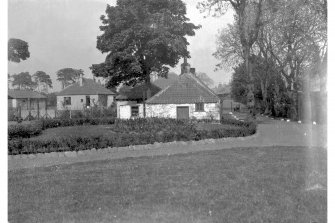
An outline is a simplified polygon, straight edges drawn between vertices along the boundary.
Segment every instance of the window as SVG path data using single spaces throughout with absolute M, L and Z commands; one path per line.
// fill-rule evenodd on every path
M 134 117 L 139 116 L 139 106 L 131 106 L 131 116 Z
M 64 97 L 64 105 L 71 105 L 71 97 Z
M 204 103 L 196 103 L 195 106 L 195 111 L 204 111 Z

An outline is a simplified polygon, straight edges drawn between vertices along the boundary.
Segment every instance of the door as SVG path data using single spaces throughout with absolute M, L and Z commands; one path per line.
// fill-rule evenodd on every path
M 90 96 L 86 96 L 86 106 L 88 106 L 89 107 L 91 103 L 90 102 Z
M 189 107 L 187 106 L 181 106 L 177 107 L 177 119 L 189 119 Z

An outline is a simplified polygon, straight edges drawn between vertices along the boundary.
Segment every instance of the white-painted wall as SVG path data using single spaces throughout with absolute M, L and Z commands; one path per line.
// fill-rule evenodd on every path
M 177 118 L 177 107 L 181 106 L 185 106 L 189 107 L 189 111 L 190 113 L 188 117 L 198 119 L 212 119 L 211 118 L 218 120 L 220 119 L 220 110 L 219 103 L 204 103 L 204 111 L 202 112 L 195 111 L 195 104 L 146 104 L 146 116 L 149 117 L 175 118 Z M 131 115 L 131 104 L 125 104 L 120 106 L 119 104 L 118 117 L 122 119 L 129 119 Z M 139 104 L 139 116 L 143 118 L 143 104 Z
M 189 107 L 189 116 L 192 120 L 192 118 L 199 119 L 209 119 L 213 116 L 213 119 L 219 120 L 220 118 L 220 110 L 219 103 L 205 103 L 204 106 L 204 111 L 195 111 L 195 104 L 147 104 L 147 117 L 156 117 L 173 118 L 177 118 L 177 107 L 181 106 L 185 106 Z
M 128 104 L 120 105 L 119 103 L 119 108 L 118 112 L 117 117 L 121 119 L 128 119 L 132 118 L 131 115 L 131 106 L 139 106 L 139 116 L 137 117 L 143 117 L 143 104 L 142 104 L 130 103 L 132 104 Z
M 57 109 L 60 110 L 66 110 L 64 109 L 73 110 L 82 110 L 86 104 L 86 95 L 70 95 L 66 96 L 57 96 Z M 90 97 L 90 103 L 92 107 L 94 104 L 98 105 L 99 103 L 99 96 L 97 95 L 89 95 Z M 108 107 L 113 104 L 114 99 L 114 95 L 108 95 L 107 100 L 107 107 Z M 71 97 L 71 105 L 69 105 L 63 106 L 64 101 L 64 97 Z

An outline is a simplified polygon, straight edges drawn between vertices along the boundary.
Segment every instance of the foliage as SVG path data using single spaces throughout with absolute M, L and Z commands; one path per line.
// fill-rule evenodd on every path
M 57 95 L 54 93 L 49 93 L 47 94 L 46 94 L 48 106 L 54 107 L 57 106 Z
M 169 70 L 168 66 L 172 67 L 176 65 L 181 57 L 189 57 L 189 53 L 187 49 L 188 42 L 185 36 L 191 36 L 196 35 L 194 31 L 200 27 L 188 22 L 189 20 L 186 16 L 186 5 L 180 0 L 119 0 L 115 6 L 107 6 L 106 12 L 107 16 L 103 15 L 101 17 L 103 25 L 99 28 L 104 33 L 97 38 L 97 48 L 103 53 L 108 54 L 104 63 L 92 65 L 91 69 L 95 76 L 108 78 L 107 87 L 113 87 L 122 83 L 133 86 L 142 82 L 149 82 L 151 73 L 154 72 L 161 76 L 166 76 Z
M 23 60 L 25 60 L 30 57 L 30 54 L 28 48 L 28 43 L 24 41 L 19 39 L 11 38 L 8 42 L 8 61 L 19 63 L 20 62 Z
M 57 80 L 61 82 L 62 84 L 62 88 L 64 88 L 67 86 L 72 84 L 76 82 L 80 76 L 80 75 L 84 75 L 83 70 L 79 69 L 68 68 L 65 68 L 58 70 L 56 74 L 57 76 Z
M 11 77 L 13 78 L 12 82 L 12 86 L 18 86 L 16 87 L 20 90 L 32 90 L 36 87 L 36 83 L 32 80 L 32 76 L 28 73 L 30 72 L 22 72 L 18 74 L 13 74 Z
M 20 154 L 65 151 L 72 151 L 83 150 L 93 148 L 99 149 L 109 147 L 117 147 L 133 145 L 150 144 L 157 142 L 186 141 L 195 140 L 199 140 L 211 138 L 234 137 L 245 136 L 256 133 L 256 127 L 255 123 L 249 122 L 241 122 L 233 120 L 223 120 L 222 124 L 234 125 L 239 127 L 228 128 L 215 128 L 198 130 L 195 123 L 190 122 L 186 120 L 166 119 L 153 118 L 149 119 L 122 120 L 108 119 L 87 119 L 65 119 L 61 120 L 51 119 L 46 119 L 41 121 L 41 129 L 53 128 L 58 127 L 90 124 L 91 125 L 110 125 L 108 134 L 67 136 L 33 138 L 29 139 L 17 138 L 9 140 L 8 150 L 9 154 Z
M 52 87 L 52 82 L 50 77 L 51 76 L 47 74 L 43 71 L 37 71 L 33 76 L 34 81 L 38 84 L 38 86 L 42 83 L 43 83 L 50 87 L 51 89 Z
M 202 72 L 197 72 L 196 75 L 196 77 L 200 79 L 207 87 L 212 88 L 214 87 L 214 80 L 209 77 L 206 73 Z
M 29 138 L 33 136 L 39 135 L 42 131 L 42 126 L 40 122 L 35 122 L 31 124 L 21 124 L 9 125 L 8 128 L 8 136 L 9 140 L 13 139 L 14 138 Z

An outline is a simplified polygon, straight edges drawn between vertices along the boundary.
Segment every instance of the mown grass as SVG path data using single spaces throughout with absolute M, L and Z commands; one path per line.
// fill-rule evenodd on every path
M 318 182 L 326 187 L 326 154 L 325 150 L 314 149 L 314 154 L 307 148 L 285 147 L 271 147 L 269 148 L 248 148 L 214 151 L 180 155 L 152 157 L 130 158 L 119 160 L 101 161 L 23 170 L 9 172 L 8 193 L 9 222 L 16 222 L 198 222 L 293 222 L 297 223 L 316 222 L 326 222 L 327 204 L 327 190 L 306 190 L 309 180 L 309 176 L 317 166 Z

